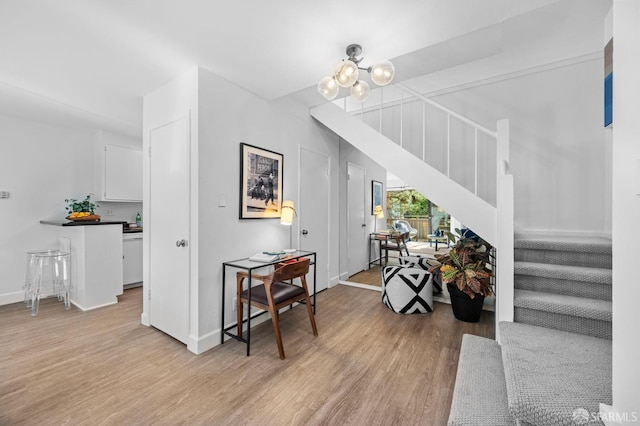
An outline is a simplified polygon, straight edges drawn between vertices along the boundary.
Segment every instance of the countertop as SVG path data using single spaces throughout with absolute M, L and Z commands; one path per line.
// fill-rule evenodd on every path
M 41 220 L 40 223 L 49 225 L 58 226 L 85 226 L 108 225 L 120 225 L 123 229 L 123 233 L 139 233 L 143 232 L 143 227 L 129 227 L 127 221 L 108 221 L 103 220 L 95 221 L 71 221 L 64 219 L 61 220 Z
M 123 226 L 128 223 L 125 221 L 105 221 L 101 220 L 97 221 L 71 221 L 64 219 L 60 220 L 41 220 L 40 223 L 45 224 L 57 226 L 79 226 L 102 225 L 113 225 L 117 224 Z

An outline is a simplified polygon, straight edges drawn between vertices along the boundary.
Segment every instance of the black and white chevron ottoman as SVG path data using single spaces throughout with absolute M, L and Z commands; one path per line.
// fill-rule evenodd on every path
M 403 314 L 424 313 L 432 312 L 433 308 L 433 300 L 432 275 L 426 270 L 414 267 L 393 265 L 384 267 L 381 272 L 383 285 L 382 302 L 389 308 L 395 312 Z
M 418 267 L 427 270 L 432 266 L 435 266 L 440 264 L 435 258 L 422 256 L 418 255 L 413 255 L 411 256 L 400 256 L 399 261 L 401 265 L 412 266 Z M 433 275 L 433 291 L 436 293 L 442 293 L 442 273 L 438 273 Z

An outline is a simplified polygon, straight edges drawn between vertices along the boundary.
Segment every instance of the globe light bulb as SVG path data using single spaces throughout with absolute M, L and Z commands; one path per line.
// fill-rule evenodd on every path
M 380 86 L 384 86 L 388 84 L 393 80 L 395 73 L 395 68 L 393 64 L 389 61 L 381 61 L 373 65 L 369 70 L 370 75 L 371 79 L 376 85 Z
M 324 96 L 328 100 L 333 100 L 337 95 L 339 91 L 339 87 L 335 79 L 332 77 L 327 76 L 327 77 L 322 78 L 318 84 L 317 88 L 318 92 Z
M 338 85 L 346 88 L 352 86 L 357 81 L 359 72 L 357 65 L 353 62 L 349 60 L 342 60 L 336 67 L 335 75 L 335 79 Z
M 362 81 L 357 81 L 350 89 L 351 96 L 360 102 L 364 102 L 369 96 L 370 92 L 370 87 L 366 82 Z

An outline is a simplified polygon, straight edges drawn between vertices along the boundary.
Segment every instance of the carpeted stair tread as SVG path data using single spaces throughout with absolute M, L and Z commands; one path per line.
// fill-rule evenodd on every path
M 595 268 L 579 266 L 558 265 L 543 263 L 516 261 L 514 264 L 514 271 L 516 275 L 525 275 L 566 280 L 588 282 L 593 282 L 612 285 L 612 270 L 608 268 Z
M 589 253 L 596 253 L 611 254 L 612 248 L 611 240 L 603 238 L 567 237 L 516 237 L 514 241 L 514 248 L 519 249 L 548 250 L 546 251 L 565 251 Z
M 448 426 L 480 426 L 491 425 L 498 426 L 514 425 L 515 421 L 509 412 L 505 379 L 500 345 L 496 341 L 474 335 L 464 334 L 462 340 L 453 398 L 448 422 Z
M 562 265 L 570 265 L 599 268 L 611 268 L 612 262 L 612 253 L 611 240 L 601 238 L 569 237 L 526 237 L 518 236 L 514 241 L 514 257 L 516 261 L 521 261 Z
M 501 322 L 498 327 L 501 338 L 502 354 L 509 408 L 512 415 L 520 421 L 541 426 L 574 425 L 573 412 L 580 408 L 590 413 L 598 413 L 600 403 L 612 404 L 611 341 L 604 339 L 524 324 L 505 322 Z
M 534 291 L 514 289 L 514 306 L 518 308 L 523 308 L 540 311 L 593 319 L 608 322 L 612 322 L 612 305 L 611 301 L 547 293 L 543 293 Z

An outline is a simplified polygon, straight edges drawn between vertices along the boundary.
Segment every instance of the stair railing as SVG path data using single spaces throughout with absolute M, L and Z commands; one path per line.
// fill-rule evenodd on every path
M 375 89 L 372 93 L 379 92 L 379 99 L 375 100 L 376 96 L 371 96 L 368 107 L 358 103 L 356 107 L 348 105 L 349 99 L 345 98 L 342 105 L 336 103 L 348 112 L 355 115 L 359 113 L 364 122 L 364 114 L 378 110 L 378 118 L 377 123 L 367 123 L 381 133 L 428 164 L 430 160 L 426 155 L 429 142 L 427 138 L 426 107 L 428 105 L 445 114 L 446 118 L 446 164 L 443 170 L 440 164 L 430 164 L 435 167 L 448 177 L 465 187 L 475 195 L 495 206 L 495 187 L 486 187 L 483 194 L 479 194 L 479 162 L 478 158 L 479 154 L 478 143 L 480 134 L 487 136 L 491 140 L 497 140 L 497 132 L 490 129 L 466 117 L 437 103 L 418 92 L 402 84 Z M 472 183 L 465 173 L 464 182 L 459 181 L 452 174 L 453 170 L 452 157 L 452 125 L 453 119 L 469 127 L 473 132 L 473 172 Z M 411 151 L 405 144 L 404 128 L 406 121 L 411 121 L 405 119 L 405 106 L 418 101 L 422 104 L 422 119 L 421 152 Z M 399 134 L 390 135 L 388 130 L 383 128 L 383 111 L 399 106 L 399 122 L 392 124 L 399 128 Z M 496 168 L 490 168 L 486 173 L 492 173 L 494 177 L 485 177 L 485 181 L 494 181 L 496 177 L 494 172 Z M 394 95 L 399 89 L 399 94 Z M 388 99 L 383 98 L 388 94 Z
M 497 133 L 433 101 L 420 93 L 401 84 L 396 84 L 401 90 L 402 95 L 400 100 L 403 100 L 405 91 L 425 104 L 428 104 L 445 113 L 447 118 L 447 126 L 446 130 L 447 138 L 447 162 L 446 173 L 447 177 L 451 178 L 451 119 L 452 117 L 468 125 L 474 129 L 474 188 L 473 192 L 477 197 L 478 193 L 478 133 L 480 132 L 494 139 L 497 139 Z M 423 144 L 423 156 L 422 160 L 425 161 L 424 154 L 426 151 L 426 132 L 423 130 L 422 146 Z M 403 116 L 401 113 L 401 124 L 400 128 L 402 129 L 402 124 Z M 426 128 L 423 117 L 423 129 Z M 400 144 L 402 147 L 402 132 Z

